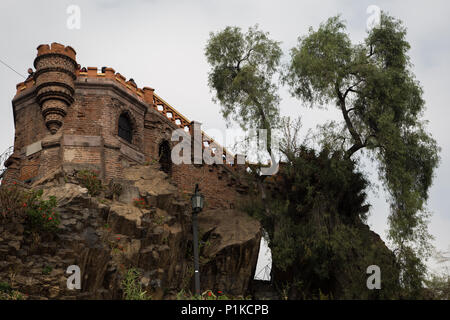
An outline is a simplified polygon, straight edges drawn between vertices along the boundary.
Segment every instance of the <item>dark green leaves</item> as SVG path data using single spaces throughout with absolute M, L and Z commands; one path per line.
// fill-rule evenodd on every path
M 425 256 L 430 237 L 426 229 L 427 221 L 426 204 L 434 173 L 439 161 L 439 146 L 426 129 L 422 118 L 425 108 L 422 88 L 412 72 L 408 51 L 410 46 L 406 39 L 406 30 L 401 21 L 382 13 L 379 25 L 369 31 L 364 42 L 357 44 L 351 42 L 344 22 L 337 16 L 329 19 L 316 30 L 311 28 L 306 36 L 299 37 L 297 46 L 290 51 L 290 63 L 283 68 L 282 82 L 288 86 L 292 95 L 314 107 L 334 104 L 342 114 L 342 122 L 323 126 L 321 130 L 321 148 L 344 154 L 347 161 L 361 150 L 367 150 L 370 158 L 376 163 L 381 178 L 390 195 L 391 208 L 389 237 L 397 249 L 398 260 L 404 272 L 411 271 L 410 278 L 406 274 L 404 284 L 413 283 L 423 268 L 416 258 Z M 278 72 L 281 53 L 278 42 L 269 39 L 268 34 L 259 31 L 256 27 L 243 34 L 239 28 L 229 27 L 218 33 L 212 33 L 206 48 L 206 56 L 212 68 L 209 77 L 209 84 L 222 108 L 222 113 L 227 120 L 233 119 L 244 129 L 255 127 L 269 129 L 275 127 L 279 119 L 278 112 L 279 98 L 277 94 L 278 86 L 271 80 Z M 331 180 L 322 180 L 329 184 L 326 194 L 336 189 Z M 312 189 L 304 189 L 303 195 L 307 195 Z M 341 176 L 339 181 L 346 180 Z
M 314 103 L 325 103 L 336 98 L 336 93 L 335 88 L 336 84 L 341 85 L 345 82 L 349 76 L 350 66 L 353 50 L 348 36 L 345 32 L 345 24 L 337 17 L 333 17 L 319 27 L 319 31 L 315 31 L 311 28 L 307 37 L 299 37 L 299 45 L 291 50 L 291 61 L 283 78 L 284 82 L 288 84 L 293 95 L 307 102 Z
M 291 51 L 291 60 L 286 69 L 283 79 L 289 86 L 292 94 L 314 106 L 325 103 L 334 103 L 341 112 L 347 132 L 338 131 L 334 133 L 324 132 L 324 147 L 334 145 L 334 149 L 343 149 L 349 158 L 364 147 L 372 152 L 372 158 L 377 161 L 381 177 L 391 197 L 390 238 L 398 249 L 400 254 L 411 263 L 416 260 L 412 258 L 411 249 L 417 253 L 425 251 L 419 247 L 427 247 L 427 241 L 430 237 L 426 231 L 425 206 L 434 171 L 439 161 L 439 148 L 433 138 L 425 129 L 421 117 L 424 111 L 425 102 L 422 97 L 422 89 L 412 73 L 408 53 L 410 46 L 406 40 L 406 30 L 400 21 L 383 13 L 381 17 L 380 25 L 371 30 L 363 44 L 352 45 L 345 31 L 345 26 L 339 17 L 331 18 L 316 31 L 311 29 L 308 35 L 299 39 L 298 46 Z M 332 137 L 333 141 L 327 141 L 327 137 Z M 336 138 L 340 138 L 342 142 L 338 142 Z M 412 245 L 418 246 L 413 250 Z
M 279 99 L 277 92 L 278 87 L 272 80 L 274 74 L 278 71 L 280 59 L 282 53 L 278 42 L 271 40 L 266 33 L 260 31 L 256 26 L 249 29 L 247 33 L 242 33 L 241 29 L 236 27 L 228 27 L 217 33 L 211 33 L 205 51 L 207 59 L 212 68 L 209 77 L 209 84 L 215 95 L 215 99 L 221 104 L 223 116 L 228 120 L 233 119 L 245 130 L 251 127 L 269 129 L 274 127 L 278 121 L 279 113 L 278 107 Z

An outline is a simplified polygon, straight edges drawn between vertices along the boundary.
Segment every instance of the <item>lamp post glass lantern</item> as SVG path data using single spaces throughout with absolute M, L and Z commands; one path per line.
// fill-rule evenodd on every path
M 195 291 L 195 295 L 200 295 L 200 287 L 199 264 L 198 240 L 198 227 L 197 214 L 203 209 L 204 197 L 199 193 L 198 184 L 196 184 L 195 188 L 195 192 L 191 198 L 193 214 L 193 236 L 194 258 L 194 269 Z
M 193 212 L 199 212 L 203 209 L 204 199 L 203 195 L 199 193 L 198 184 L 196 184 L 195 191 L 195 192 L 191 198 Z

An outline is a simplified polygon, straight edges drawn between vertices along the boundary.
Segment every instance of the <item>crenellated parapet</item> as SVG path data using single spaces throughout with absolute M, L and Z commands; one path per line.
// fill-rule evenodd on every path
M 62 125 L 68 109 L 73 102 L 75 89 L 74 82 L 76 78 L 77 63 L 75 59 L 77 54 L 73 48 L 56 43 L 49 45 L 41 45 L 37 48 L 38 52 L 37 56 L 34 61 L 35 72 L 34 77 L 37 95 L 37 100 L 41 107 L 42 114 L 45 120 L 46 125 L 51 134 L 55 134 Z
M 86 78 L 99 80 L 104 79 L 115 83 L 165 117 L 177 127 L 191 133 L 192 128 L 191 121 L 154 92 L 153 88 L 147 87 L 139 88 L 133 79 L 128 79 L 120 73 L 109 67 L 98 68 L 94 67 L 80 67 L 76 61 L 76 53 L 73 48 L 56 43 L 40 45 L 37 49 L 38 53 L 34 63 L 36 70 L 26 81 L 17 84 L 16 96 L 28 89 L 35 88 L 37 100 L 41 107 L 46 126 L 51 133 L 55 134 L 62 125 L 68 110 L 74 100 L 76 83 Z M 202 147 L 215 144 L 220 146 L 202 130 Z M 223 148 L 223 155 L 228 159 L 234 159 L 233 155 Z
M 114 69 L 109 67 L 105 67 L 100 70 L 96 67 L 87 67 L 77 71 L 77 75 L 80 79 L 84 78 L 109 79 L 120 85 L 130 93 L 151 106 L 161 114 L 165 116 L 176 125 L 181 128 L 186 129 L 188 132 L 190 128 L 190 121 L 178 111 L 157 95 L 154 92 L 154 88 L 147 87 L 139 88 L 132 79 L 128 79 L 119 72 L 116 73 Z

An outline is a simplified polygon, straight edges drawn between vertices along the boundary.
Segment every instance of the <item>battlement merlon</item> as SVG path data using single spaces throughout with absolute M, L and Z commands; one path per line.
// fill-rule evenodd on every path
M 76 61 L 76 51 L 70 46 L 65 46 L 61 44 L 55 42 L 50 45 L 46 44 L 42 44 L 37 47 L 37 57 L 47 54 L 61 54 L 67 56 L 73 60 Z
M 105 67 L 100 70 L 96 67 L 81 68 L 76 62 L 76 51 L 71 47 L 54 42 L 50 45 L 46 44 L 42 44 L 37 47 L 38 53 L 33 66 L 37 67 L 37 62 L 43 58 L 54 56 L 66 57 L 75 68 L 74 74 L 69 70 L 62 70 L 60 69 L 52 71 L 62 71 L 68 74 L 74 81 L 83 78 L 110 79 L 118 83 L 138 99 L 148 104 L 171 121 L 180 128 L 184 129 L 191 130 L 191 121 L 170 105 L 155 93 L 153 88 L 148 87 L 138 88 L 136 84 L 132 79 L 126 80 L 126 77 L 109 67 Z M 15 98 L 25 90 L 36 86 L 36 80 L 42 72 L 38 70 L 25 81 L 16 85 L 16 93 Z M 49 126 L 51 131 L 56 132 L 65 114 L 65 108 L 61 107 L 58 114 L 54 114 L 51 118 L 59 118 L 50 120 Z M 202 131 L 203 140 L 210 143 L 214 141 Z M 223 147 L 224 155 L 228 158 L 235 157 Z M 70 105 L 70 100 L 66 95 L 67 105 Z

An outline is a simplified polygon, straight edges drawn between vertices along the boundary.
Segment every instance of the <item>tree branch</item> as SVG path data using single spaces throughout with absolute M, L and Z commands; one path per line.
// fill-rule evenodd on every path
M 375 53 L 373 49 L 373 45 L 371 44 L 370 43 L 369 55 L 366 57 L 368 58 L 372 57 L 374 53 Z
M 341 109 L 343 116 L 349 132 L 352 137 L 354 141 L 354 143 L 352 147 L 346 151 L 346 157 L 349 158 L 357 151 L 365 146 L 362 141 L 361 137 L 354 127 L 352 122 L 348 114 L 349 110 L 346 109 L 345 97 L 341 92 L 339 88 L 339 84 L 337 83 L 335 84 L 335 88 L 338 98 L 338 104 Z
M 377 138 L 375 134 L 371 134 L 369 135 L 365 138 L 364 145 L 367 145 L 369 138 L 374 137 L 372 138 Z
M 361 79 L 358 82 L 353 85 L 350 86 L 345 92 L 343 96 L 344 100 L 346 98 L 349 92 L 353 92 L 358 93 L 358 91 L 353 89 L 353 88 L 357 86 L 363 81 L 365 80 Z
M 257 108 L 258 108 L 258 112 L 260 116 L 264 127 L 263 129 L 266 129 L 268 133 L 267 146 L 267 151 L 268 151 L 270 155 L 272 155 L 271 144 L 271 129 L 270 124 L 267 120 L 264 110 L 261 104 L 256 98 L 255 96 L 251 95 L 250 96 L 251 98 Z
M 251 51 L 255 50 L 252 48 L 250 48 L 245 56 L 239 60 L 236 67 L 237 71 L 240 71 L 240 66 L 241 62 L 248 60 L 250 56 Z

